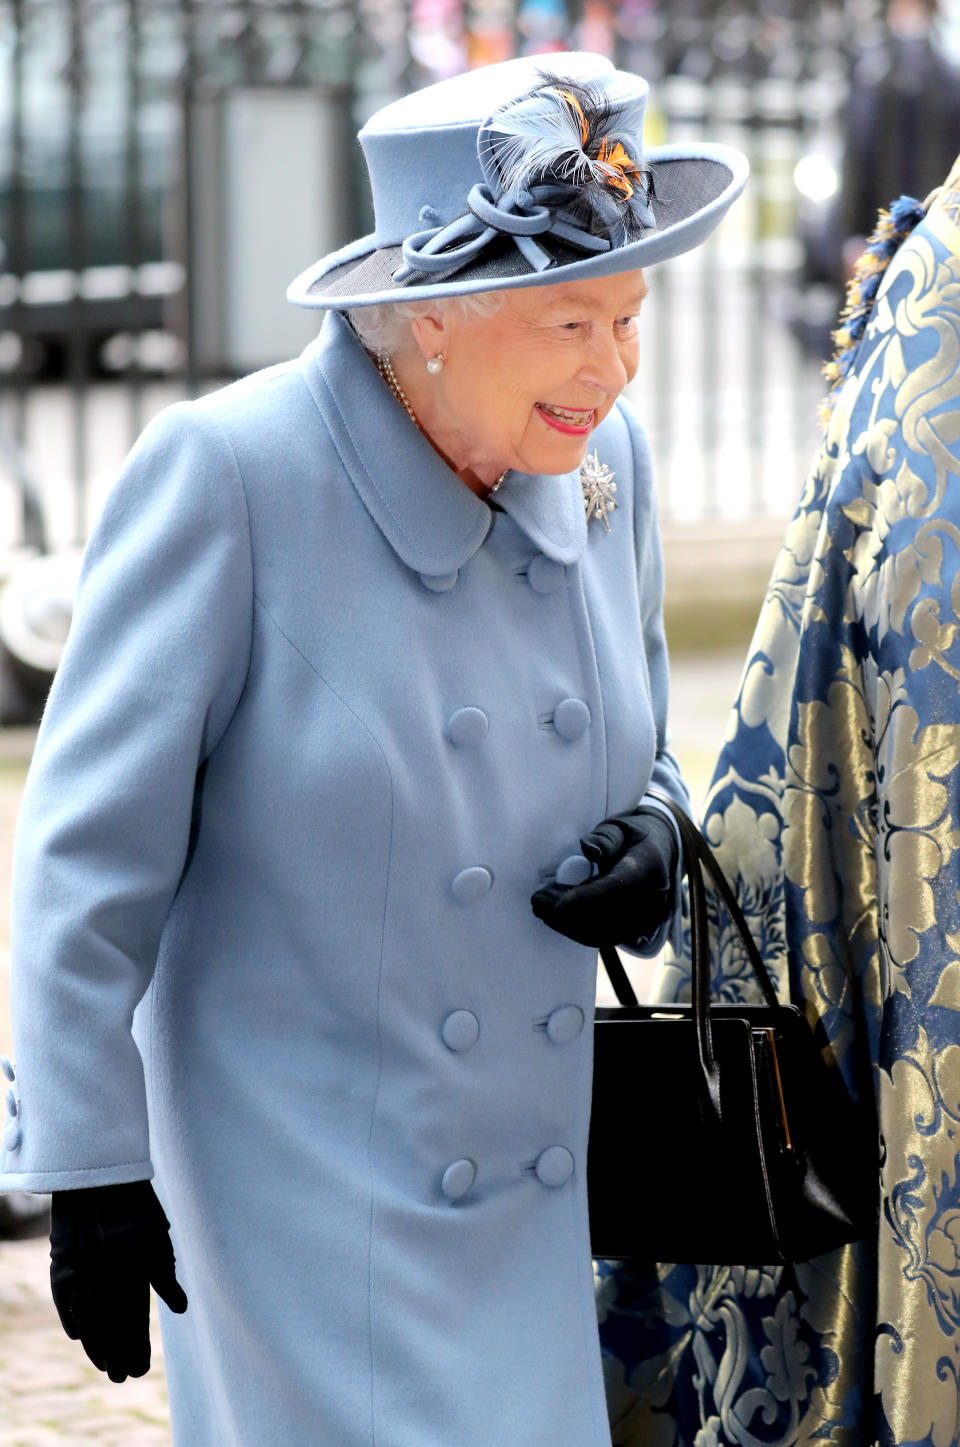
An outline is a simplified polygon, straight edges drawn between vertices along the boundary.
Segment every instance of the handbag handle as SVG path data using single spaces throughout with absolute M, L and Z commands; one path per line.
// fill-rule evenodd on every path
M 691 992 L 699 1061 L 707 1097 L 717 1118 L 721 1116 L 719 1072 L 714 1054 L 710 1016 L 710 974 L 709 941 L 704 874 L 706 870 L 727 910 L 767 1004 L 774 1007 L 779 1003 L 776 992 L 736 898 L 709 845 L 687 813 L 672 798 L 658 790 L 650 789 L 648 794 L 667 808 L 676 823 L 680 837 L 682 868 L 688 879 L 692 965 L 691 972 Z M 618 999 L 622 1005 L 636 1005 L 638 1001 L 615 949 L 602 946 L 600 955 Z

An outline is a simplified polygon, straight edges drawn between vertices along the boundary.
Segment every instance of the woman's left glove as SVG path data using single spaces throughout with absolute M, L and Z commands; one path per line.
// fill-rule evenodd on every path
M 632 946 L 652 939 L 675 908 L 675 880 L 680 851 L 675 830 L 663 813 L 640 806 L 636 811 L 607 818 L 580 842 L 583 854 L 600 871 L 582 884 L 566 887 L 554 883 L 537 890 L 530 900 L 534 913 L 551 928 L 583 945 L 594 947 L 621 945 Z
M 150 1366 L 149 1295 L 151 1286 L 175 1314 L 187 1310 L 187 1298 L 176 1278 L 174 1256 L 167 1219 L 149 1181 L 142 1181 L 53 1192 L 51 1204 L 51 1289 L 61 1322 L 69 1338 L 79 1339 L 92 1363 L 116 1382 L 146 1374 Z

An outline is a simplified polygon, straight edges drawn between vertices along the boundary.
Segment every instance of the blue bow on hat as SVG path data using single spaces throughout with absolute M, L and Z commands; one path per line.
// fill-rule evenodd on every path
M 503 206 L 494 201 L 488 186 L 478 182 L 471 190 L 467 199 L 468 213 L 453 222 L 418 232 L 403 240 L 402 251 L 405 264 L 392 275 L 399 285 L 416 273 L 451 274 L 476 256 L 498 235 L 509 235 L 536 272 L 556 265 L 554 258 L 533 238 L 551 233 L 587 252 L 601 252 L 611 249 L 608 238 L 591 235 L 582 228 L 563 221 L 552 208 L 563 196 L 561 188 L 546 186 L 536 187 L 507 199 Z M 432 213 L 425 207 L 425 220 Z

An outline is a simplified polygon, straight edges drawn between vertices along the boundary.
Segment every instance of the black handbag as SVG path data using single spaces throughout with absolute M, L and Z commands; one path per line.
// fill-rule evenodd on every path
M 830 1055 L 822 1050 L 801 1010 L 780 1003 L 735 897 L 699 829 L 670 798 L 658 795 L 677 821 L 688 883 L 692 953 L 692 1003 L 639 1006 L 615 949 L 600 951 L 621 1007 L 597 1007 L 592 1112 L 587 1169 L 592 1250 L 595 1258 L 717 1265 L 758 1265 L 800 1261 L 870 1235 L 877 1225 L 879 1194 L 879 1142 L 873 1111 L 854 1104 Z M 767 1003 L 721 1005 L 710 1002 L 710 963 L 704 868 L 730 915 Z

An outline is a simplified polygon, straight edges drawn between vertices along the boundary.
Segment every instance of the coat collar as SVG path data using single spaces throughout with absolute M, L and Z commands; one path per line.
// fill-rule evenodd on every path
M 418 573 L 435 576 L 453 574 L 481 547 L 491 527 L 491 509 L 458 479 L 405 416 L 342 314 L 329 313 L 319 336 L 301 356 L 301 370 L 351 480 L 374 521 L 403 562 Z M 586 544 L 586 523 L 579 472 L 555 476 L 510 474 L 497 494 L 498 504 L 545 555 L 566 565 L 578 561 Z

